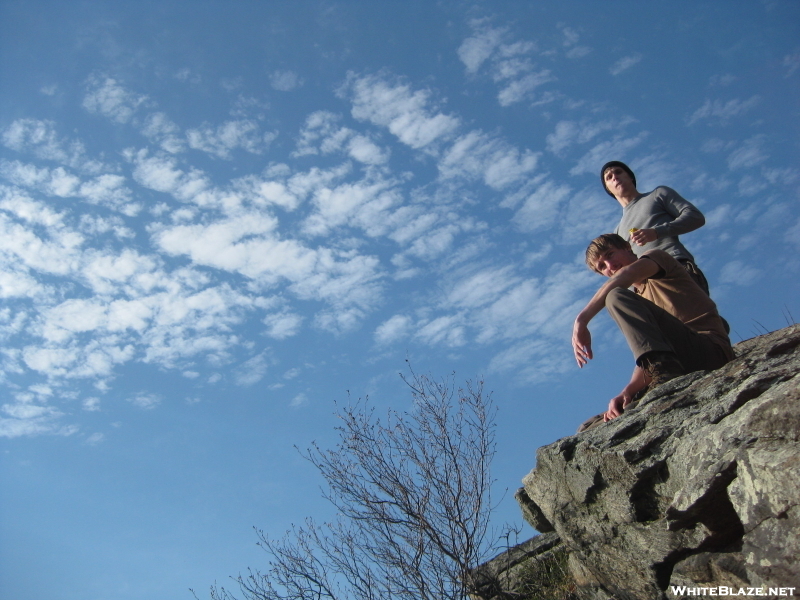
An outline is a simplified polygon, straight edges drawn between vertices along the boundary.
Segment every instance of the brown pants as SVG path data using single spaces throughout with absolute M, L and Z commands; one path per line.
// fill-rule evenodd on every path
M 606 308 L 619 327 L 626 339 L 637 365 L 644 354 L 656 351 L 674 353 L 687 373 L 700 370 L 714 370 L 726 364 L 728 360 L 722 348 L 707 335 L 696 332 L 665 310 L 629 290 L 622 288 L 616 288 L 609 293 L 606 299 Z M 582 424 L 578 433 L 603 422 L 602 414 L 591 418 Z
M 606 299 L 606 308 L 623 333 L 637 363 L 644 353 L 655 351 L 671 352 L 675 354 L 687 372 L 719 368 L 728 362 L 723 349 L 707 335 L 696 332 L 665 310 L 627 289 L 617 288 L 609 293 Z

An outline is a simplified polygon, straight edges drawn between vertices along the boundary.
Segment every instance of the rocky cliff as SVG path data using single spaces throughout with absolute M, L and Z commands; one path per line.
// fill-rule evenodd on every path
M 562 439 L 538 450 L 536 467 L 525 479 L 517 496 L 527 520 L 542 533 L 553 532 L 569 556 L 567 562 L 574 592 L 584 599 L 657 600 L 685 597 L 670 586 L 701 588 L 761 589 L 794 587 L 793 595 L 800 596 L 800 327 L 797 325 L 743 342 L 734 347 L 738 358 L 717 371 L 692 373 L 672 381 L 648 393 L 639 406 L 613 421 L 587 432 Z

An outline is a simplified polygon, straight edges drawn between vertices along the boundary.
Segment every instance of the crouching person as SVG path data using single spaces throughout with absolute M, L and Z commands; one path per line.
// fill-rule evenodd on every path
M 609 403 L 607 411 L 588 420 L 581 425 L 579 432 L 616 418 L 641 397 L 644 392 L 676 377 L 693 371 L 717 369 L 734 358 L 731 345 L 715 303 L 692 279 L 682 265 L 663 250 L 647 250 L 638 259 L 625 239 L 615 234 L 604 234 L 591 242 L 586 252 L 586 262 L 590 268 L 608 278 L 577 317 L 573 326 L 572 345 L 578 366 L 582 368 L 593 357 L 588 323 L 605 307 L 624 335 L 633 354 L 635 365 L 630 382 Z

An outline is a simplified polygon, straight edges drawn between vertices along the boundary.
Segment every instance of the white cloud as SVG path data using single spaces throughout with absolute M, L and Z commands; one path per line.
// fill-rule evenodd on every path
M 142 130 L 142 134 L 159 144 L 163 150 L 174 154 L 185 151 L 186 143 L 179 127 L 163 112 L 157 112 L 148 115 L 144 122 Z
M 468 275 L 455 283 L 447 293 L 446 300 L 448 305 L 457 309 L 477 309 L 495 301 L 509 288 L 519 283 L 519 277 L 514 274 L 514 268 L 510 266 L 483 269 L 473 274 Z
M 389 237 L 401 245 L 406 245 L 423 236 L 442 220 L 442 216 L 431 210 L 425 210 L 418 206 L 409 206 L 407 205 L 400 208 L 393 214 L 397 223 L 393 223 L 394 229 Z
M 547 150 L 557 155 L 561 155 L 568 147 L 572 145 L 578 134 L 580 129 L 577 123 L 573 121 L 559 121 L 556 125 L 553 133 L 549 134 L 546 138 L 546 144 Z
M 459 120 L 455 117 L 438 112 L 438 108 L 431 98 L 431 92 L 424 90 L 413 91 L 410 86 L 375 75 L 358 77 L 351 73 L 341 92 L 348 94 L 352 102 L 352 114 L 354 118 L 385 127 L 403 143 L 415 149 L 422 149 L 443 138 L 449 137 L 459 126 Z
M 696 110 L 688 120 L 689 125 L 693 124 L 702 119 L 717 119 L 722 122 L 726 122 L 732 118 L 743 115 L 762 102 L 760 96 L 755 95 L 746 100 L 734 99 L 724 103 L 718 100 L 706 100 L 703 106 Z
M 215 188 L 207 175 L 198 169 L 192 168 L 187 172 L 178 168 L 178 163 L 173 157 L 157 156 L 149 156 L 146 150 L 141 150 L 137 152 L 129 152 L 125 155 L 134 165 L 133 177 L 136 182 L 145 187 L 161 192 L 167 193 L 183 202 L 192 202 L 202 207 L 220 206 L 224 200 L 235 202 L 235 198 L 224 198 L 220 191 Z
M 93 75 L 86 81 L 87 92 L 83 102 L 83 107 L 92 113 L 98 113 L 122 124 L 129 122 L 139 107 L 148 101 L 147 96 L 134 93 L 121 86 L 114 78 L 97 75 Z
M 148 394 L 142 393 L 127 399 L 128 401 L 140 408 L 147 410 L 153 409 L 161 403 L 162 399 L 159 395 L 152 393 Z
M 162 250 L 171 255 L 187 255 L 196 264 L 209 266 L 226 271 L 239 273 L 264 285 L 275 285 L 289 282 L 289 289 L 301 299 L 321 300 L 342 311 L 342 319 L 351 319 L 354 306 L 365 308 L 374 304 L 380 291 L 377 259 L 352 252 L 340 252 L 325 248 L 310 249 L 294 239 L 283 240 L 272 234 L 277 221 L 265 214 L 251 213 L 227 219 L 221 219 L 209 225 L 191 225 L 166 227 L 154 233 L 154 240 Z
M 342 117 L 326 111 L 317 111 L 308 117 L 304 127 L 300 134 L 294 156 L 302 156 L 320 154 L 329 154 L 335 152 L 343 152 L 359 162 L 374 165 L 387 163 L 389 156 L 389 150 L 381 148 L 367 136 L 360 134 L 349 128 L 338 125 Z
M 18 161 L 0 161 L 0 175 L 13 184 L 33 189 L 49 196 L 82 198 L 92 204 L 102 204 L 129 216 L 134 216 L 141 208 L 141 204 L 132 201 L 132 192 L 126 185 L 125 177 L 114 174 L 104 174 L 85 181 L 61 167 L 53 169 L 38 167 Z
M 13 404 L 8 403 L 0 407 L 0 437 L 6 437 L 11 438 L 44 434 L 71 435 L 77 431 L 76 426 L 58 426 L 58 420 L 64 414 L 52 407 L 33 404 L 27 401 L 20 401 Z
M 636 54 L 624 57 L 618 60 L 609 70 L 612 75 L 616 76 L 629 69 L 641 61 L 643 57 L 641 54 L 637 53 Z
M 23 196 L 7 194 L 4 200 L 0 202 L 0 255 L 5 255 L 5 259 L 17 261 L 17 267 L 24 267 L 47 273 L 64 275 L 74 271 L 80 259 L 80 248 L 84 242 L 84 238 L 61 223 L 62 216 L 51 211 L 42 204 Z M 41 231 L 41 236 L 34 231 L 35 225 L 43 225 L 48 228 Z
M 786 230 L 783 236 L 784 240 L 789 244 L 791 244 L 800 247 L 800 218 L 794 224 L 789 226 Z
M 307 395 L 303 393 L 299 393 L 292 399 L 289 405 L 292 408 L 298 408 L 302 406 L 307 405 L 309 401 Z
M 748 265 L 743 262 L 738 260 L 734 260 L 724 265 L 720 272 L 719 281 L 724 284 L 731 284 L 741 286 L 749 286 L 756 282 L 761 277 L 762 273 L 756 266 Z
M 383 149 L 376 144 L 368 137 L 361 135 L 355 135 L 349 141 L 347 145 L 348 154 L 354 159 L 362 163 L 370 165 L 378 165 L 386 163 L 388 161 L 390 153 L 388 149 Z
M 104 326 L 106 318 L 106 307 L 97 301 L 81 299 L 69 299 L 43 313 L 44 322 L 41 335 L 48 342 L 64 342 L 78 333 L 92 331 Z
M 87 437 L 85 441 L 85 444 L 94 446 L 104 441 L 106 436 L 102 433 L 96 432 Z
M 0 252 L 25 257 L 14 261 L 16 271 L 6 269 L 0 273 L 0 291 L 7 296 L 24 294 L 38 299 L 35 322 L 25 332 L 34 338 L 24 345 L 20 357 L 25 367 L 54 378 L 103 378 L 111 375 L 116 365 L 136 359 L 156 362 L 166 367 L 172 366 L 176 360 L 202 352 L 221 356 L 237 339 L 226 331 L 241 319 L 241 311 L 254 309 L 260 302 L 223 286 L 194 292 L 190 290 L 207 284 L 207 277 L 184 269 L 167 274 L 159 270 L 159 261 L 126 249 L 117 254 L 102 250 L 81 248 L 82 239 L 63 224 L 62 216 L 19 194 L 6 193 L 0 203 Z M 31 275 L 49 274 L 69 277 L 100 296 L 71 298 L 51 304 L 51 295 Z M 33 232 L 32 224 L 46 224 L 42 238 Z M 3 324 L 6 331 L 18 326 Z
M 303 317 L 297 314 L 286 312 L 280 312 L 282 313 L 270 314 L 261 321 L 267 326 L 267 336 L 280 340 L 296 335 L 299 331 L 303 321 Z
M 290 188 L 284 182 L 263 178 L 259 176 L 252 175 L 234 180 L 234 188 L 241 192 L 251 201 L 258 206 L 276 205 L 290 211 L 296 209 L 300 203 L 300 198 L 290 190 Z
M 60 167 L 53 169 L 44 168 L 40 169 L 33 165 L 22 163 L 18 161 L 4 161 L 0 162 L 0 174 L 7 180 L 15 185 L 37 189 L 48 195 L 63 197 L 75 196 L 80 182 L 79 178 L 67 172 L 64 168 Z
M 509 106 L 514 103 L 519 102 L 530 96 L 533 91 L 538 87 L 544 84 L 555 80 L 555 78 L 547 68 L 534 73 L 529 73 L 507 84 L 498 94 L 498 101 L 501 106 Z
M 550 228 L 556 223 L 560 211 L 572 189 L 567 185 L 546 181 L 530 194 L 521 207 L 514 215 L 513 220 L 522 230 L 528 232 L 539 231 Z
M 563 373 L 574 366 L 570 361 L 566 361 L 554 351 L 554 340 L 533 337 L 528 339 L 517 341 L 511 344 L 492 358 L 489 364 L 489 372 L 512 374 L 515 380 L 527 383 L 539 383 L 547 380 L 558 374 Z
M 111 294 L 120 290 L 121 285 L 128 285 L 135 289 L 142 291 L 147 290 L 156 281 L 153 276 L 157 277 L 157 261 L 153 256 L 142 255 L 131 249 L 124 249 L 117 254 L 95 250 L 88 251 L 84 254 L 80 271 L 82 279 L 94 291 L 99 294 Z
M 132 201 L 132 191 L 127 187 L 125 178 L 118 175 L 106 174 L 82 183 L 77 191 L 77 196 L 85 199 L 94 204 L 103 204 L 121 212 L 128 216 L 134 216 L 143 208 L 141 203 Z
M 91 412 L 100 411 L 100 399 L 96 397 L 91 397 L 86 399 L 82 403 L 82 408 L 86 411 Z
M 402 315 L 395 315 L 390 318 L 379 325 L 374 332 L 374 338 L 376 342 L 381 345 L 387 345 L 395 343 L 408 335 L 412 322 L 408 316 Z
M 580 58 L 586 56 L 592 52 L 592 48 L 585 46 L 574 46 L 567 51 L 566 56 L 571 59 L 575 59 Z
M 183 82 L 198 83 L 202 80 L 200 75 L 192 72 L 189 68 L 183 68 L 175 72 L 174 76 L 176 80 Z
M 764 136 L 757 135 L 752 137 L 745 141 L 728 156 L 728 166 L 731 171 L 735 171 L 744 168 L 755 166 L 767 160 L 770 156 L 763 150 Z
M 303 85 L 303 80 L 293 71 L 288 70 L 286 71 L 275 71 L 270 76 L 270 85 L 274 90 L 286 92 L 291 91 Z
M 446 313 L 417 320 L 402 314 L 395 315 L 380 325 L 373 334 L 378 345 L 396 344 L 409 337 L 429 346 L 457 348 L 469 343 L 484 345 L 502 343 L 501 350 L 490 360 L 490 369 L 496 372 L 513 372 L 515 379 L 528 382 L 544 380 L 556 373 L 561 373 L 574 364 L 552 349 L 564 346 L 567 356 L 572 321 L 588 297 L 587 289 L 598 285 L 597 277 L 581 264 L 554 264 L 545 278 L 522 277 L 517 271 L 517 265 L 497 265 L 476 269 L 466 268 L 454 274 L 436 308 Z
M 332 185 L 336 182 L 340 181 L 352 171 L 352 167 L 351 163 L 347 162 L 340 165 L 327 169 L 322 169 L 318 167 L 312 167 L 309 171 L 297 173 L 293 175 L 286 180 L 286 187 L 293 194 L 302 199 L 312 194 L 316 191 Z
M 711 86 L 716 86 L 725 87 L 730 85 L 738 79 L 737 77 L 731 74 L 722 74 L 720 75 L 715 75 L 711 77 L 709 82 Z
M 54 161 L 87 172 L 96 173 L 105 168 L 99 161 L 91 160 L 86 157 L 86 150 L 82 142 L 76 140 L 72 141 L 59 137 L 55 129 L 55 124 L 51 121 L 31 119 L 17 119 L 8 126 L 2 133 L 2 141 L 5 146 L 18 152 L 30 153 L 40 159 Z
M 293 240 L 281 240 L 270 235 L 276 230 L 277 220 L 268 214 L 253 212 L 226 219 L 220 219 L 208 225 L 195 224 L 166 227 L 154 233 L 154 240 L 163 251 L 171 255 L 188 255 L 195 263 L 229 271 L 238 272 L 252 278 L 281 276 L 290 278 L 294 272 L 299 278 L 312 271 L 315 261 L 314 252 Z
M 23 349 L 23 359 L 28 368 L 32 369 L 41 373 L 45 373 L 57 375 L 67 375 L 67 369 L 77 361 L 79 353 L 76 349 L 70 348 L 39 348 L 30 346 Z
M 740 195 L 745 196 L 754 196 L 762 193 L 770 186 L 766 179 L 765 179 L 747 174 L 740 179 L 737 187 Z
M 530 54 L 534 48 L 533 44 L 522 42 L 518 42 L 511 45 L 505 45 L 501 46 L 493 62 L 492 77 L 495 82 L 502 82 L 508 80 L 513 80 L 526 75 L 534 68 L 534 64 L 526 55 Z
M 587 143 L 602 133 L 607 131 L 620 130 L 632 123 L 632 119 L 622 119 L 618 121 L 606 120 L 591 122 L 585 119 L 580 122 L 572 121 L 561 121 L 556 124 L 554 132 L 546 137 L 547 150 L 559 156 L 563 156 L 565 150 L 576 143 L 583 144 Z
M 794 185 L 800 177 L 800 169 L 793 168 L 789 167 L 785 168 L 765 168 L 762 169 L 764 177 L 773 185 L 778 185 L 789 186 Z
M 45 295 L 48 290 L 43 286 L 25 270 L 20 271 L 16 265 L 11 264 L 0 267 L 0 298 L 34 298 Z
M 507 30 L 491 27 L 486 19 L 470 22 L 475 35 L 466 39 L 459 48 L 458 55 L 467 68 L 467 73 L 476 74 L 484 65 L 488 65 L 488 71 L 494 82 L 501 86 L 497 96 L 499 104 L 504 107 L 528 99 L 534 99 L 533 91 L 540 86 L 556 79 L 549 69 L 538 69 L 531 57 L 537 49 L 535 43 L 528 41 L 504 41 L 510 37 Z M 583 56 L 590 51 L 588 48 L 574 47 L 568 52 L 571 57 Z M 548 94 L 533 104 L 552 101 L 554 95 Z M 565 41 L 565 46 L 572 45 L 569 41 Z M 575 33 L 566 28 L 565 33 Z
M 581 247 L 587 245 L 589 241 L 600 233 L 613 231 L 620 217 L 618 203 L 608 196 L 599 186 L 592 185 L 574 192 L 565 207 L 560 218 L 560 235 L 554 240 L 559 243 L 568 245 L 577 244 Z M 591 218 L 586 217 L 591 214 Z
M 491 57 L 495 50 L 501 43 L 506 33 L 506 30 L 487 26 L 486 20 L 474 20 L 471 25 L 476 32 L 475 35 L 464 40 L 458 50 L 459 59 L 465 64 L 468 73 L 472 74 L 476 73 L 484 62 Z
M 787 70 L 785 77 L 789 77 L 793 75 L 800 67 L 800 49 L 791 54 L 786 55 L 783 60 L 783 65 Z
M 380 282 L 379 260 L 370 256 L 361 256 L 354 253 L 340 254 L 327 249 L 318 249 L 316 253 L 317 263 L 313 272 L 305 277 L 295 277 L 290 289 L 302 299 L 312 299 L 324 301 L 330 305 L 335 312 L 340 311 L 343 319 L 349 319 L 357 314 L 358 309 L 371 308 L 382 295 L 382 286 Z
M 378 177 L 368 177 L 363 180 L 352 183 L 345 183 L 333 188 L 323 188 L 316 191 L 313 200 L 315 211 L 303 222 L 303 231 L 310 235 L 326 235 L 332 229 L 346 224 L 362 228 L 369 236 L 385 235 L 391 223 L 391 210 L 402 202 L 402 197 L 395 188 L 396 182 Z
M 429 345 L 454 347 L 463 346 L 466 342 L 466 330 L 463 324 L 463 318 L 459 315 L 446 315 L 428 321 L 421 324 L 414 335 L 416 338 Z
M 462 223 L 453 222 L 455 223 L 444 223 L 436 227 L 430 228 L 412 242 L 405 252 L 406 255 L 413 256 L 419 259 L 430 261 L 440 259 L 444 253 L 451 249 L 458 234 L 469 229 L 469 224 L 466 228 Z
M 235 369 L 233 374 L 235 383 L 241 386 L 250 386 L 262 380 L 269 368 L 269 362 L 265 352 L 263 352 L 249 359 L 244 363 Z
M 536 168 L 539 155 L 528 150 L 521 152 L 501 139 L 490 136 L 480 131 L 473 131 L 459 137 L 446 151 L 439 162 L 439 170 L 443 179 L 461 177 L 469 180 L 482 179 L 485 184 L 498 190 L 521 180 Z
M 577 44 L 579 40 L 580 36 L 578 32 L 574 29 L 570 27 L 566 26 L 562 26 L 561 30 L 564 37 L 563 45 L 566 47 L 571 47 Z
M 23 403 L 11 404 L 6 404 L 2 406 L 2 411 L 9 416 L 19 419 L 30 419 L 40 417 L 53 411 L 47 407 L 24 402 Z
M 211 125 L 205 124 L 198 128 L 186 130 L 186 136 L 190 148 L 200 150 L 221 158 L 227 159 L 231 158 L 231 151 L 238 148 L 254 154 L 262 154 L 276 137 L 277 133 L 270 133 L 260 134 L 259 125 L 254 120 L 241 119 L 225 122 L 215 128 Z
M 595 173 L 599 176 L 599 170 L 603 164 L 610 160 L 621 160 L 631 150 L 643 142 L 648 137 L 648 132 L 642 132 L 636 135 L 631 135 L 627 136 L 617 135 L 612 139 L 598 144 L 592 148 L 578 160 L 576 165 L 570 171 L 570 175 L 579 175 L 585 173 Z

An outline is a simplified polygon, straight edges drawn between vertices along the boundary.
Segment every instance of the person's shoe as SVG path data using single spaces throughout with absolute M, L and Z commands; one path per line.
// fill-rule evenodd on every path
M 660 385 L 687 373 L 675 354 L 671 352 L 649 352 L 640 359 L 641 367 L 651 380 L 647 389 L 651 390 Z
M 721 319 L 725 330 L 728 335 L 730 334 L 730 326 L 726 319 L 720 317 Z

